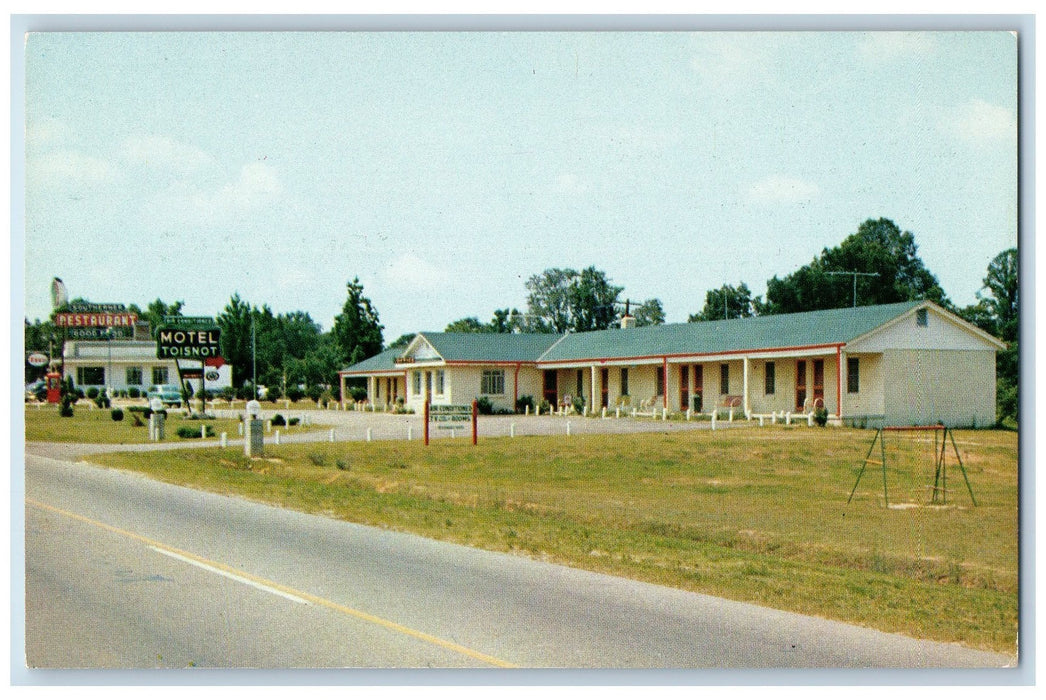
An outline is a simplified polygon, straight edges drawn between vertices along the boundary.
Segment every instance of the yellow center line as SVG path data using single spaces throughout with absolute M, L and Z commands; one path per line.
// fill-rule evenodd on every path
M 517 668 L 517 666 L 501 659 L 377 616 L 301 591 L 283 585 L 173 547 L 142 535 L 107 524 L 27 497 L 26 504 L 71 518 L 153 547 L 162 549 L 194 562 L 272 589 L 288 596 L 293 596 L 314 604 L 385 628 L 486 663 L 500 668 Z

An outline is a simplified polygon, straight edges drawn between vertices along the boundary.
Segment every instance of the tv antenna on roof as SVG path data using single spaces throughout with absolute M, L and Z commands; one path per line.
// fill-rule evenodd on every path
M 853 275 L 853 307 L 856 308 L 856 297 L 857 293 L 856 288 L 857 280 L 857 276 L 878 277 L 880 273 L 869 273 L 854 271 L 829 271 L 824 274 L 831 275 Z

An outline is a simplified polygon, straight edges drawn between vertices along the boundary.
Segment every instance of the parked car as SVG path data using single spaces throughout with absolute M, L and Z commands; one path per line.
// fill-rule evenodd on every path
M 182 396 L 180 388 L 176 385 L 152 385 L 147 392 L 147 397 L 150 401 L 154 398 L 159 398 L 164 405 L 180 406 L 182 402 Z
M 45 381 L 40 379 L 25 386 L 25 401 L 43 401 L 46 397 Z

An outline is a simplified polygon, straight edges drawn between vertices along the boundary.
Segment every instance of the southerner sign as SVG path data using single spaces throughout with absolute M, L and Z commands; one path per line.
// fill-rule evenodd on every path
M 170 328 L 164 327 L 157 330 L 157 357 L 161 359 L 188 359 L 203 360 L 221 356 L 220 339 L 220 328 L 200 329 Z

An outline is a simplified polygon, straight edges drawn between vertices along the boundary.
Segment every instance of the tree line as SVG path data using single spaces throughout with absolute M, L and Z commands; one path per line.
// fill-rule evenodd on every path
M 824 249 L 815 259 L 793 272 L 767 281 L 765 298 L 754 296 L 745 281 L 706 291 L 703 308 L 687 317 L 690 322 L 717 320 L 929 299 L 1008 343 L 1008 349 L 998 354 L 999 418 L 1017 419 L 1019 297 L 1017 249 L 1002 251 L 989 265 L 975 304 L 959 309 L 947 298 L 936 277 L 919 257 L 913 233 L 901 230 L 891 219 L 868 219 L 836 247 Z M 346 284 L 346 300 L 331 329 L 325 332 L 304 310 L 276 315 L 266 303 L 258 307 L 235 294 L 217 317 L 224 356 L 233 367 L 233 384 L 239 388 L 256 383 L 288 392 L 301 387 L 338 387 L 337 371 L 381 352 L 385 346 L 378 311 L 367 297 L 357 277 Z M 592 266 L 582 269 L 550 268 L 526 280 L 526 309 L 496 308 L 489 323 L 470 316 L 448 324 L 446 332 L 505 333 L 558 333 L 603 330 L 617 327 L 626 311 L 635 318 L 637 327 L 666 323 L 662 301 L 652 297 L 632 306 L 622 287 L 613 283 L 606 273 Z M 165 317 L 181 315 L 184 302 L 155 300 L 143 308 L 133 304 L 128 309 L 157 329 Z M 57 337 L 52 319 L 24 324 L 27 350 L 47 350 Z M 405 346 L 415 334 L 404 334 L 387 347 Z M 27 367 L 27 382 L 35 371 Z

